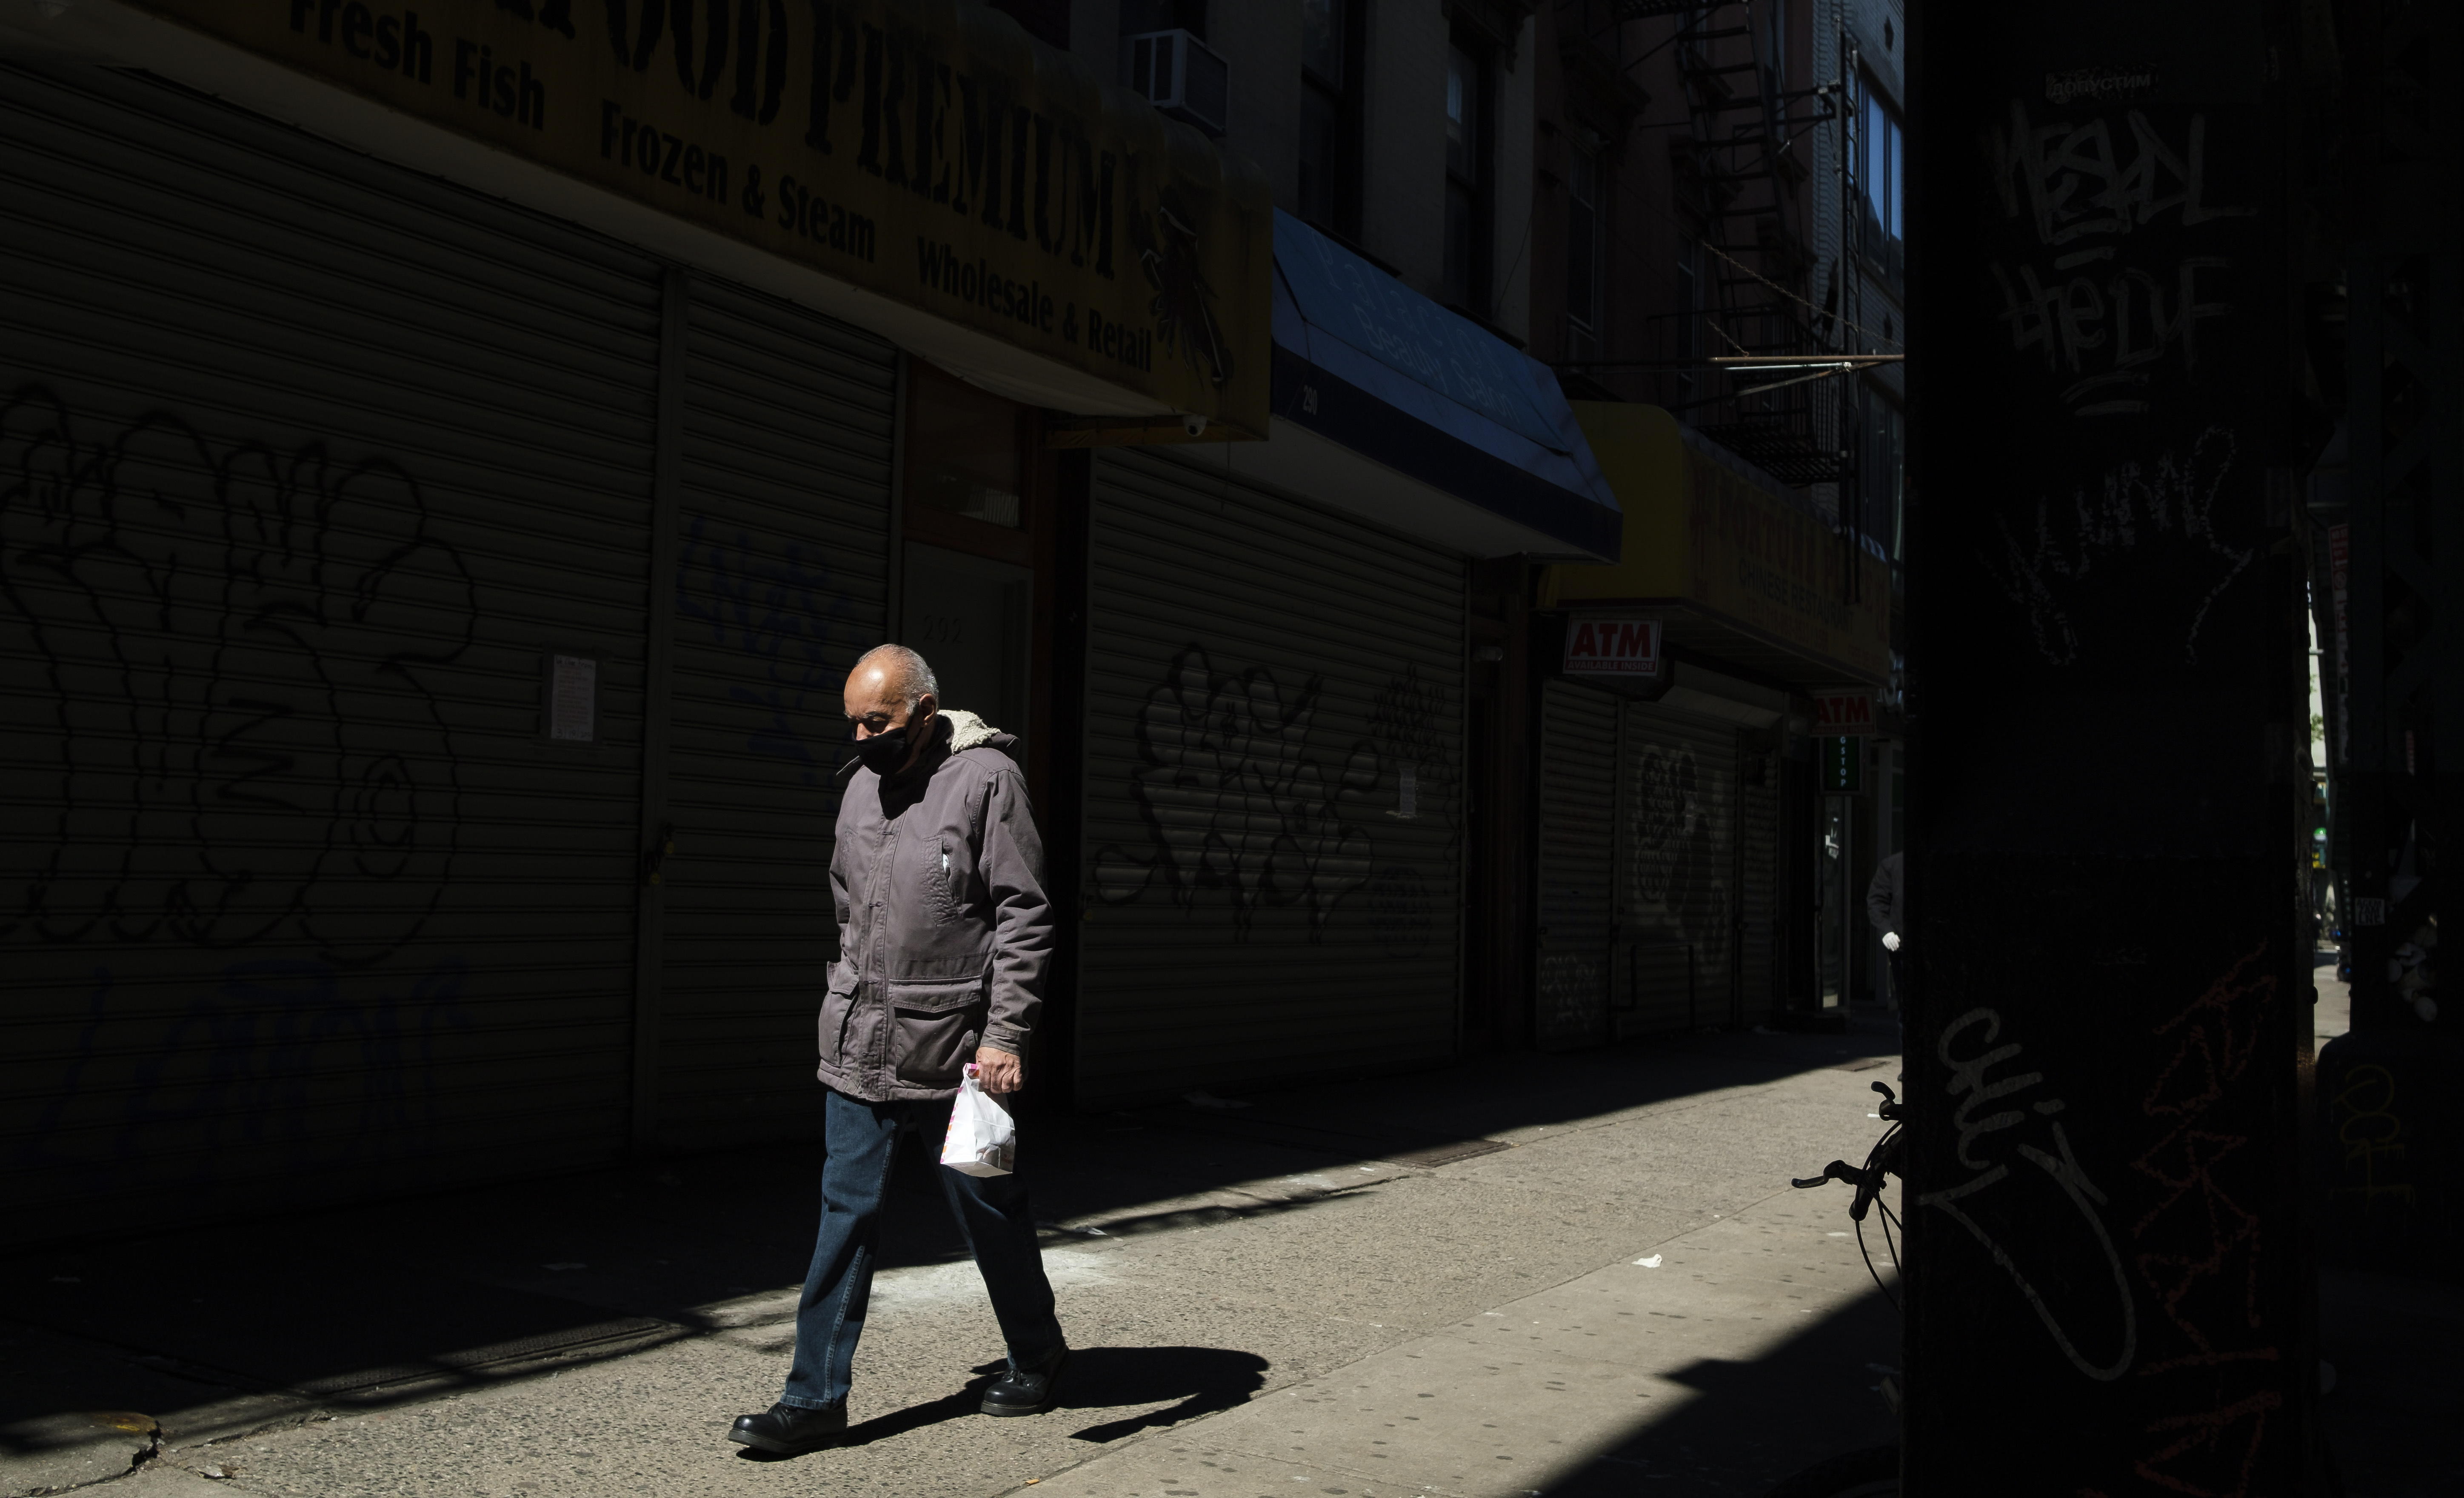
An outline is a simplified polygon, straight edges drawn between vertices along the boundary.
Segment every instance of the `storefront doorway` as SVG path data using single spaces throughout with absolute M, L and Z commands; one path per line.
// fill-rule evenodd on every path
M 1874 940 L 1863 902 L 1873 865 L 1874 818 L 1871 813 L 1872 757 L 1866 738 L 1824 737 L 1815 743 L 1821 795 L 1816 860 L 1817 939 L 1815 970 L 1819 1009 L 1846 1011 L 1868 989 L 1868 945 Z
M 898 638 L 933 663 L 946 707 L 972 712 L 1023 740 L 1022 760 L 1039 804 L 1046 804 L 1045 778 L 1049 760 L 1053 532 L 1057 506 L 1054 459 L 1042 448 L 1036 412 L 911 358 L 907 382 Z
M 904 547 L 906 590 L 902 602 L 901 640 L 926 656 L 935 668 L 944 706 L 974 712 L 995 725 L 1023 733 L 1029 711 L 1029 631 L 1035 579 L 1031 568 L 913 540 Z
M 1845 1007 L 1854 992 L 1855 956 L 1862 921 L 1861 895 L 1854 876 L 1856 862 L 1854 800 L 1846 795 L 1831 795 L 1824 797 L 1817 868 L 1819 919 L 1816 967 L 1820 1008 L 1826 1011 Z

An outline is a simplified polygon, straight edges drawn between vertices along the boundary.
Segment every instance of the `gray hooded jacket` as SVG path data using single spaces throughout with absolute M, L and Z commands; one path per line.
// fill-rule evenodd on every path
M 917 764 L 890 779 L 855 767 L 843 795 L 830 874 L 842 947 L 819 1014 L 819 1079 L 843 1094 L 872 1101 L 951 1098 L 979 1043 L 1022 1055 L 1038 1016 L 1055 929 L 1043 883 L 1043 854 L 1022 773 L 1006 752 L 1017 741 L 969 712 L 944 710 Z

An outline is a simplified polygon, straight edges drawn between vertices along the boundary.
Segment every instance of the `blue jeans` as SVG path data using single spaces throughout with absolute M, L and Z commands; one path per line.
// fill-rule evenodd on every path
M 863 1329 L 877 1255 L 881 1215 L 900 1135 L 913 1135 L 938 1157 L 951 1106 L 949 1102 L 867 1102 L 825 1089 L 825 1155 L 821 1223 L 798 1313 L 795 1354 L 781 1402 L 807 1409 L 842 1405 L 849 1393 L 853 1355 Z M 1064 1346 L 1025 1186 L 1017 1175 L 976 1178 L 936 1166 L 949 1204 L 978 1265 L 1013 1362 L 1025 1366 L 1038 1365 Z

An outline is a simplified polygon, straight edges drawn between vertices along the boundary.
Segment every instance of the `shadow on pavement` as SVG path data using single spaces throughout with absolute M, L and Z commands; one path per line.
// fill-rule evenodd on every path
M 1107 1421 L 1071 1432 L 1071 1440 L 1105 1444 L 1146 1429 L 1162 1427 L 1243 1404 L 1264 1386 L 1269 1363 L 1256 1354 L 1223 1349 L 1188 1347 L 1094 1348 L 1074 1351 L 1056 1394 L 1056 1410 L 1084 1410 L 1144 1404 L 1179 1396 L 1178 1403 L 1134 1418 Z
M 850 1425 L 840 1440 L 816 1453 L 780 1454 L 744 1447 L 736 1452 L 737 1460 L 759 1465 L 802 1460 L 832 1449 L 862 1446 L 950 1421 L 971 1417 L 979 1412 L 982 1387 L 992 1379 L 983 1376 L 958 1391 L 939 1399 Z M 987 1374 L 989 1370 L 979 1368 L 977 1374 Z
M 1179 1396 L 1178 1403 L 1142 1416 L 1102 1422 L 1072 1432 L 1071 1440 L 1104 1444 L 1147 1429 L 1163 1427 L 1242 1404 L 1265 1385 L 1268 1361 L 1251 1353 L 1201 1347 L 1092 1347 L 1074 1350 L 1055 1392 L 1052 1413 L 1148 1404 Z M 862 1446 L 979 1412 L 983 1388 L 1005 1369 L 1006 1363 L 993 1360 L 970 1370 L 976 1377 L 963 1388 L 945 1397 L 851 1425 L 838 1446 Z M 746 1449 L 737 1452 L 740 1460 L 768 1463 L 799 1459 Z
M 1760 1085 L 1827 1066 L 1859 1065 L 1899 1054 L 1899 1025 L 1887 1017 L 1859 1015 L 1847 1034 L 1731 1032 L 1668 1037 L 1575 1053 L 1514 1053 L 1475 1057 L 1408 1075 L 1352 1084 L 1322 1084 L 1226 1100 L 1237 1108 L 1181 1105 L 1125 1115 L 1161 1127 L 1256 1138 L 1295 1148 L 1431 1165 L 1479 1152 L 1495 1135 L 1591 1119 L 1728 1088 Z
M 198 1225 L 137 1239 L 24 1251 L 0 1261 L 0 1329 L 65 1337 L 50 1366 L 0 1378 L 0 1454 L 23 1448 L 36 1418 L 83 1407 L 171 1409 L 181 1388 L 200 1406 L 239 1394 L 272 1395 L 309 1408 L 380 1407 L 748 1323 L 713 1312 L 730 1301 L 775 1294 L 802 1280 L 818 1209 L 819 1141 L 804 1140 L 289 1217 L 282 1202 L 165 1201 L 165 1220 L 191 1211 Z M 1313 1201 L 1189 1200 L 1347 1160 L 1382 1160 L 1419 1168 L 1509 1147 L 1494 1136 L 1565 1126 L 1829 1067 L 1872 1070 L 1898 1052 L 1896 1025 L 1867 1020 L 1847 1035 L 1731 1033 L 1632 1044 L 1576 1055 L 1497 1055 L 1413 1074 L 1255 1095 L 1240 1108 L 1181 1107 L 1113 1115 L 1026 1115 L 1021 1135 L 1040 1220 L 1103 1217 L 1129 1231 L 1308 1209 Z M 879 1261 L 887 1268 L 955 1261 L 965 1252 L 921 1151 L 902 1165 Z M 1199 1381 L 1176 1420 L 1204 1411 L 1224 1383 Z M 195 1436 L 165 1420 L 169 1439 Z
M 1547 1498 L 1628 1498 L 1641 1490 L 1660 1498 L 1729 1498 L 1763 1494 L 1785 1478 L 1832 1456 L 1898 1442 L 1897 1422 L 1874 1389 L 1881 1375 L 1871 1365 L 1899 1366 L 1899 1316 L 1877 1290 L 1749 1362 L 1701 1361 L 1674 1376 L 1697 1394 L 1670 1414 L 1636 1423 L 1572 1475 L 1544 1490 Z M 2451 1498 L 2464 1491 L 2464 1457 L 2449 1432 L 2464 1393 L 2453 1350 L 2464 1336 L 2464 1289 L 2417 1279 L 2330 1268 L 2321 1273 L 2321 1352 L 2336 1370 L 2335 1387 L 2321 1402 L 2322 1422 L 2342 1491 L 2355 1498 Z
M 1900 1314 L 1877 1289 L 1869 1292 L 1751 1361 L 1702 1360 L 1671 1376 L 1696 1393 L 1670 1413 L 1636 1422 L 1569 1477 L 1543 1490 L 1548 1498 L 1628 1498 L 1646 1491 L 1656 1498 L 1705 1498 L 1760 1495 L 1792 1474 L 1842 1453 L 1898 1443 L 1898 1421 L 1875 1386 L 1900 1363 Z

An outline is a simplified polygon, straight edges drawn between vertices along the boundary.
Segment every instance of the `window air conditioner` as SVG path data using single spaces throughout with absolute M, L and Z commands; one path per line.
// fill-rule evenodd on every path
M 1188 30 L 1171 30 L 1124 37 L 1128 83 L 1162 112 L 1221 138 L 1226 131 L 1228 94 L 1228 65 Z

